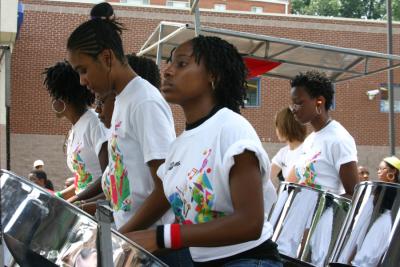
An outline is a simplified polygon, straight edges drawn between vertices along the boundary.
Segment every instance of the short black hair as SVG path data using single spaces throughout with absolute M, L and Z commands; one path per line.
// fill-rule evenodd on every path
M 124 53 L 121 36 L 123 30 L 125 29 L 122 23 L 118 22 L 114 16 L 112 16 L 114 13 L 112 6 L 107 3 L 102 3 L 93 7 L 91 11 L 92 19 L 89 20 L 83 23 L 75 29 L 69 37 L 67 43 L 67 49 L 70 51 L 76 51 L 90 56 L 95 59 L 104 49 L 111 49 L 116 57 L 121 63 L 126 64 L 126 59 Z
M 313 98 L 320 97 L 318 96 L 322 96 L 326 99 L 325 106 L 325 110 L 329 110 L 333 103 L 334 89 L 332 82 L 327 78 L 326 74 L 321 72 L 315 71 L 309 71 L 307 72 L 298 74 L 291 82 L 291 87 L 303 87 L 309 95 Z
M 58 62 L 54 65 L 48 68 L 46 68 L 43 74 L 46 75 L 44 82 L 46 88 L 50 95 L 55 99 L 60 99 L 72 105 L 76 108 L 81 111 L 85 110 L 88 106 L 92 105 L 94 101 L 94 94 L 89 91 L 86 87 L 81 85 L 80 82 L 79 74 L 73 70 L 72 66 L 66 61 L 61 61 L 63 62 Z
M 240 107 L 244 107 L 244 100 L 246 96 L 247 80 L 246 82 L 247 73 L 247 69 L 240 54 L 235 46 L 224 40 L 218 37 L 200 35 L 200 36 L 193 38 L 191 41 L 193 48 L 193 54 L 198 65 L 202 59 L 206 68 L 215 78 L 214 84 L 217 104 L 223 107 L 226 107 L 240 114 Z
M 126 55 L 128 62 L 128 63 L 135 72 L 144 79 L 145 79 L 150 82 L 153 86 L 159 89 L 161 81 L 159 69 L 156 63 L 151 59 L 147 58 L 143 56 L 138 56 L 133 53 Z

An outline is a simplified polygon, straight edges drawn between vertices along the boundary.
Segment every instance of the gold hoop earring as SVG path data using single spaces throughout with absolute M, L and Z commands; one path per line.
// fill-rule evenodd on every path
M 396 176 L 392 173 L 387 173 L 387 176 L 388 180 L 393 181 L 395 177 Z
M 322 111 L 320 106 L 316 106 L 316 113 L 319 115 L 321 115 Z
M 66 109 L 66 105 L 64 101 L 61 99 L 56 99 L 52 101 L 52 109 L 55 113 L 59 114 L 63 113 Z M 57 109 L 55 108 L 54 105 L 56 101 L 62 102 L 63 103 L 63 107 L 62 111 L 55 110 Z

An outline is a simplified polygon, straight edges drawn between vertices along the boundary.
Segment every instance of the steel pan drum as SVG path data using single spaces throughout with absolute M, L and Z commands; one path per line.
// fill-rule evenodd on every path
M 390 267 L 400 267 L 400 214 L 399 210 L 400 206 L 400 185 L 396 184 L 380 182 L 361 182 L 356 188 L 352 203 L 353 204 L 337 241 L 333 252 L 330 258 L 330 262 L 350 265 L 362 267 L 366 266 L 371 267 L 379 266 Z
M 34 253 L 59 266 L 96 266 L 97 258 L 96 241 L 97 243 L 98 226 L 97 221 L 91 216 L 65 201 L 53 196 L 46 191 L 24 178 L 19 177 L 8 171 L 0 170 L 1 194 L 1 221 L 6 243 L 10 240 L 8 246 L 11 251 L 13 246 L 22 247 L 27 250 L 26 254 L 38 260 Z M 120 234 L 112 230 L 112 245 L 114 266 L 167 266 L 154 256 Z M 15 255 L 15 251 L 10 252 Z
M 287 182 L 281 182 L 278 192 L 278 198 L 269 217 L 269 220 L 275 230 L 272 238 L 278 245 L 279 252 L 287 257 L 309 263 L 315 266 L 326 266 L 336 240 L 350 207 L 351 200 L 320 190 L 309 187 Z

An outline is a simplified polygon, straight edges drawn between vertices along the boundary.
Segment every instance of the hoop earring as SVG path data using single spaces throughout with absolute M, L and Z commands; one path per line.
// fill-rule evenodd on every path
M 66 105 L 64 101 L 60 99 L 56 99 L 52 101 L 52 109 L 55 113 L 59 114 L 63 113 L 66 109 Z M 59 101 L 63 103 L 63 110 L 61 111 L 57 111 L 54 106 L 54 105 L 56 101 Z
M 322 111 L 320 106 L 316 106 L 316 113 L 319 115 L 321 115 Z
M 392 173 L 387 173 L 387 176 L 388 180 L 393 181 L 394 181 L 395 177 L 396 176 Z
M 213 91 L 215 91 L 215 86 L 214 81 L 211 81 L 211 86 Z

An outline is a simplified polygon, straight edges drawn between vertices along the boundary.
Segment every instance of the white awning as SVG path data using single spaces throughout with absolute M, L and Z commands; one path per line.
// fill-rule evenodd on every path
M 372 74 L 394 68 L 400 67 L 400 56 L 353 49 L 300 41 L 257 34 L 235 31 L 226 29 L 207 27 L 201 26 L 200 35 L 213 36 L 217 36 L 226 40 L 236 46 L 239 51 L 243 56 L 256 59 L 279 63 L 279 65 L 262 75 L 288 79 L 292 79 L 300 72 L 304 72 L 310 70 L 315 70 L 325 72 L 330 79 L 335 82 L 339 82 L 356 78 Z M 162 59 L 167 59 L 173 49 L 182 43 L 195 37 L 194 25 L 171 22 L 161 22 L 142 47 L 138 54 L 140 55 Z M 391 59 L 392 63 L 391 68 L 388 67 Z

